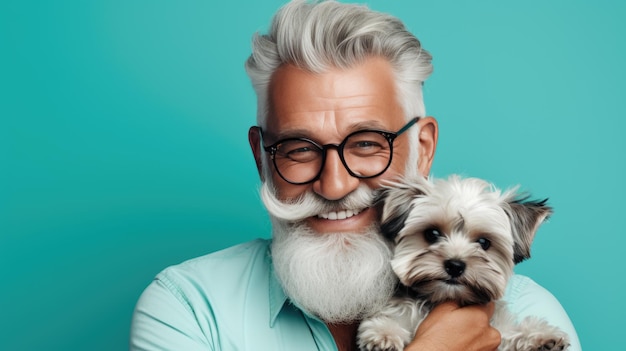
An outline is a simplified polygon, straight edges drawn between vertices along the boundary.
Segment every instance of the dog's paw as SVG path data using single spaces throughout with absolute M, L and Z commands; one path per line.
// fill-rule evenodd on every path
M 521 324 L 523 337 L 517 340 L 517 346 L 514 350 L 525 351 L 566 351 L 570 345 L 568 335 L 555 326 L 549 324 L 543 320 L 536 318 L 530 317 L 523 320 Z
M 528 344 L 524 347 L 523 347 L 518 350 L 529 351 L 565 351 L 569 347 L 569 343 L 566 337 L 550 336 L 546 336 L 532 340 L 528 340 Z
M 360 350 L 363 351 L 399 351 L 403 350 L 405 345 L 410 341 L 411 336 L 410 332 L 402 328 L 396 324 L 388 323 L 378 323 L 370 321 L 364 321 L 359 328 L 359 333 L 357 342 Z
M 396 335 L 377 333 L 377 335 L 364 339 L 359 341 L 359 347 L 361 351 L 400 351 L 404 349 L 404 343 L 400 337 Z
M 558 340 L 549 340 L 539 348 L 535 350 L 539 351 L 561 351 L 566 350 L 566 348 L 570 345 L 564 339 L 560 339 Z

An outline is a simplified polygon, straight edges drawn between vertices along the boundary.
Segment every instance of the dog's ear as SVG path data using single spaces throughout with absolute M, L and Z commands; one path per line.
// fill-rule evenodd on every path
M 514 264 L 519 263 L 526 259 L 530 258 L 530 247 L 537 231 L 540 225 L 553 213 L 553 209 L 546 204 L 548 199 L 538 200 L 530 200 L 527 194 L 522 196 L 511 196 L 504 207 L 510 220 L 514 243 Z
M 392 240 L 397 236 L 404 226 L 413 206 L 413 199 L 418 196 L 426 194 L 426 186 L 428 181 L 422 178 L 413 181 L 405 179 L 386 185 L 378 190 L 375 200 L 375 205 L 381 208 L 381 231 L 384 236 Z

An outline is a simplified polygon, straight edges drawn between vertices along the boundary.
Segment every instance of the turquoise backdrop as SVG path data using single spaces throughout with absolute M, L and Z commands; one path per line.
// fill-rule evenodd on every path
M 284 1 L 199 1 L 121 0 L 93 1 L 63 0 L 55 1 L 5 1 L 0 6 L 0 350 L 126 350 L 133 304 L 154 275 L 168 265 L 257 237 L 268 237 L 269 223 L 257 194 L 258 179 L 247 141 L 247 128 L 254 123 L 255 99 L 243 68 L 253 32 L 266 29 L 272 14 Z M 517 184 L 539 197 L 547 196 L 557 212 L 541 229 L 534 244 L 533 258 L 516 268 L 550 289 L 568 310 L 586 350 L 619 349 L 626 311 L 619 261 L 626 244 L 620 220 L 625 212 L 625 154 L 626 3 L 622 1 L 539 0 L 517 1 L 401 1 L 369 0 L 370 7 L 399 16 L 433 54 L 435 72 L 424 88 L 428 112 L 440 120 L 440 141 L 433 172 L 436 177 L 457 173 L 485 178 L 504 188 Z

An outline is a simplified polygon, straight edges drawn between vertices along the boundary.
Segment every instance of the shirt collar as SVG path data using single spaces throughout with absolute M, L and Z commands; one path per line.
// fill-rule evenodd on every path
M 269 268 L 269 294 L 270 322 L 270 327 L 273 327 L 278 316 L 281 311 L 287 302 L 288 298 L 284 291 L 275 274 L 273 265 L 271 257 L 271 252 L 268 246 L 268 252 L 267 257 Z

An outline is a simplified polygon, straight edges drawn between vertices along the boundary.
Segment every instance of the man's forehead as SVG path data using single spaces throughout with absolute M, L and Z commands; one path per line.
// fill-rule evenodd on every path
M 341 138 L 352 132 L 369 129 L 391 131 L 401 127 L 404 121 L 403 111 L 397 99 L 394 77 L 389 63 L 383 58 L 370 58 L 351 68 L 330 70 L 322 73 L 312 73 L 292 65 L 281 67 L 272 78 L 269 99 L 269 111 L 266 121 L 265 129 L 268 139 L 270 135 L 274 141 L 288 137 L 300 137 L 336 139 Z

